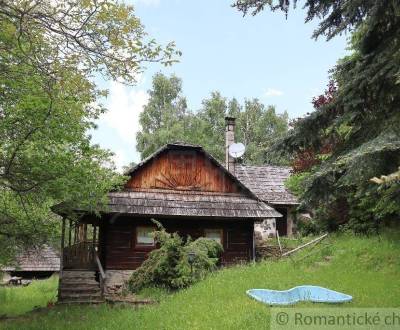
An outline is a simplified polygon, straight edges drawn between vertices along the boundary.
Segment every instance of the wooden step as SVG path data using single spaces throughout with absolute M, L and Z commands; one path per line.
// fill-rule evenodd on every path
M 95 277 L 96 273 L 93 271 L 65 271 L 64 269 L 62 276 L 65 277 Z
M 101 292 L 100 288 L 96 287 L 98 288 L 61 288 L 60 292 L 61 294 L 61 296 L 72 294 L 94 294 L 101 293 Z
M 96 274 L 94 271 L 80 270 L 69 270 L 67 271 L 63 271 L 61 280 L 60 285 L 60 289 L 59 304 L 89 304 L 93 303 L 95 304 L 105 302 L 101 295 L 101 290 L 99 282 L 96 281 Z
M 100 289 L 100 287 L 98 283 L 89 283 L 91 284 L 84 283 L 86 284 L 80 283 L 75 284 L 65 283 L 61 282 L 60 289 L 63 290 L 72 290 L 95 289 Z
M 69 293 L 65 294 L 61 293 L 60 300 L 63 301 L 68 300 L 73 301 L 77 300 L 86 301 L 97 300 L 101 300 L 101 293 L 99 292 L 95 293 Z
M 80 286 L 91 286 L 95 285 L 98 286 L 100 285 L 99 282 L 95 281 L 96 280 L 90 281 L 86 281 L 72 280 L 68 280 L 62 279 L 61 282 L 61 286 L 67 286 L 71 287 Z

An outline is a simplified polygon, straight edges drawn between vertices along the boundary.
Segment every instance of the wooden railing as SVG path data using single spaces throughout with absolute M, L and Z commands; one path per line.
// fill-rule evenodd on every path
M 95 260 L 97 244 L 92 241 L 83 241 L 64 248 L 63 259 L 63 269 L 96 269 L 96 260 Z
M 99 273 L 99 279 L 101 291 L 101 295 L 103 298 L 105 285 L 105 280 L 106 276 L 103 268 L 96 250 L 94 250 L 94 254 L 96 263 Z

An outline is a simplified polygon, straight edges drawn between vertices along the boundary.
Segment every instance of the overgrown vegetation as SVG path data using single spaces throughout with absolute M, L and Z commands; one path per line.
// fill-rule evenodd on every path
M 373 183 L 370 179 L 395 172 L 400 164 L 400 115 L 398 108 L 400 101 L 400 3 L 396 0 L 371 1 L 367 0 L 344 2 L 336 0 L 306 0 L 305 5 L 307 12 L 306 21 L 322 19 L 313 37 L 326 36 L 328 40 L 345 31 L 353 32 L 349 46 L 351 54 L 341 59 L 331 73 L 332 80 L 325 93 L 313 100 L 314 112 L 293 122 L 293 130 L 276 146 L 276 150 L 283 150 L 292 155 L 296 171 L 303 174 L 298 178 L 298 191 L 304 204 L 313 209 L 314 215 L 326 229 L 334 230 L 344 225 L 357 233 L 373 233 L 379 230 L 382 224 L 398 220 L 400 213 L 400 180 L 395 178 L 381 185 Z M 245 14 L 251 12 L 255 15 L 267 8 L 284 11 L 287 15 L 291 4 L 295 4 L 299 1 L 237 0 L 234 5 Z
M 128 286 L 131 291 L 137 292 L 146 287 L 160 287 L 173 290 L 184 288 L 204 278 L 207 274 L 216 269 L 219 257 L 222 251 L 222 245 L 210 239 L 202 238 L 192 241 L 189 237 L 186 241 L 176 233 L 167 233 L 159 222 L 154 221 L 157 225 L 159 230 L 154 232 L 154 238 L 158 248 L 150 252 L 148 257 L 139 268 L 134 271 L 128 282 Z M 191 253 L 193 259 L 189 261 L 189 253 Z
M 246 296 L 246 290 L 253 288 L 267 288 L 283 290 L 302 284 L 314 284 L 340 291 L 352 295 L 355 299 L 349 304 L 330 306 L 336 308 L 347 310 L 351 307 L 400 307 L 400 288 L 397 284 L 400 276 L 400 237 L 398 231 L 393 230 L 378 237 L 355 237 L 350 234 L 335 235 L 326 241 L 324 245 L 302 251 L 290 258 L 274 261 L 267 261 L 253 265 L 243 265 L 221 270 L 210 275 L 204 280 L 190 287 L 167 296 L 163 295 L 159 304 L 145 307 L 135 310 L 131 307 L 123 308 L 107 306 L 61 306 L 50 309 L 45 313 L 34 313 L 17 320 L 7 321 L 3 326 L 8 329 L 65 329 L 66 325 L 72 329 L 82 329 L 95 328 L 116 330 L 129 328 L 142 329 L 217 329 L 221 328 L 232 329 L 268 329 L 270 320 L 270 308 Z M 327 308 L 326 304 L 301 303 L 295 307 Z

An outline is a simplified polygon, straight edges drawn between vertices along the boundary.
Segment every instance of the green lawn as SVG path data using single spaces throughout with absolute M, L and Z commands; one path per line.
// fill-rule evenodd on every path
M 400 234 L 396 232 L 381 238 L 357 238 L 345 235 L 334 237 L 315 249 L 302 252 L 292 259 L 259 263 L 255 265 L 240 266 L 222 270 L 190 288 L 168 296 L 162 295 L 160 304 L 139 309 L 105 306 L 75 306 L 67 307 L 59 306 L 43 312 L 25 314 L 16 320 L 3 321 L 2 326 L 8 329 L 135 329 L 269 329 L 270 308 L 247 297 L 245 291 L 251 288 L 263 288 L 284 289 L 303 284 L 320 285 L 352 295 L 355 301 L 344 305 L 334 305 L 338 308 L 359 307 L 400 307 Z M 28 287 L 15 293 L 16 304 L 22 299 L 18 296 L 28 296 Z M 327 305 L 303 303 L 302 306 L 323 307 Z M 3 306 L 0 302 L 0 314 L 4 314 Z M 20 308 L 5 307 L 13 312 Z M 51 285 L 55 291 L 55 281 Z
M 5 315 L 9 316 L 13 316 L 22 314 L 32 310 L 34 308 L 45 307 L 50 302 L 55 302 L 57 298 L 57 293 L 58 277 L 54 276 L 47 280 L 36 280 L 26 287 L 19 286 L 15 287 L 0 287 L 0 317 Z

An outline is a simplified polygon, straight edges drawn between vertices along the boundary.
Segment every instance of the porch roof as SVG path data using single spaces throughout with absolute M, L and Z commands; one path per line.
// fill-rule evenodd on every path
M 117 213 L 139 215 L 149 215 L 201 217 L 242 218 L 271 218 L 279 217 L 283 216 L 271 207 L 262 202 L 249 197 L 238 194 L 231 194 L 215 193 L 195 191 L 175 191 L 159 189 L 135 190 L 109 193 L 109 200 L 107 213 Z

